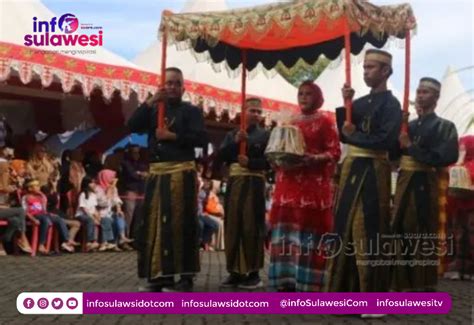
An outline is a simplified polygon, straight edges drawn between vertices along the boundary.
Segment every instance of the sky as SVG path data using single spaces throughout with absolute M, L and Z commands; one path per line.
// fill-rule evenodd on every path
M 474 66 L 474 0 L 371 0 L 372 4 L 380 5 L 407 2 L 412 5 L 418 24 L 417 32 L 412 41 L 412 70 L 411 77 L 413 88 L 421 77 L 430 76 L 438 79 L 442 79 L 448 66 L 458 69 Z M 157 0 L 153 1 L 137 0 L 42 0 L 44 4 L 57 15 L 69 12 L 75 14 L 81 22 L 89 23 L 102 26 L 104 30 L 104 47 L 126 58 L 131 60 L 156 40 L 161 13 L 164 8 L 178 13 L 183 7 L 186 1 Z M 404 50 L 394 45 L 387 49 L 394 55 L 394 73 L 392 77 L 392 83 L 398 90 L 403 90 L 404 70 Z M 276 1 L 266 0 L 225 0 L 229 8 L 247 7 Z M 474 91 L 474 69 L 468 69 L 460 72 L 460 76 L 467 91 Z M 213 0 L 204 0 L 204 4 Z

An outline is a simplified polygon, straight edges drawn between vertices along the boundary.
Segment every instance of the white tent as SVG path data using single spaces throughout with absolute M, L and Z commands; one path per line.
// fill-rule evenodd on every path
M 341 89 L 345 82 L 345 64 L 343 60 L 338 60 L 341 62 L 335 63 L 331 63 L 329 67 L 325 69 L 317 79 L 316 82 L 322 89 L 325 101 L 323 107 L 324 110 L 335 112 L 335 108 L 343 106 L 343 102 L 341 93 Z M 361 97 L 366 95 L 370 92 L 370 88 L 365 83 L 363 76 L 363 58 L 365 54 L 363 50 L 360 54 L 351 58 L 351 86 L 355 91 L 355 98 Z M 390 81 L 387 82 L 387 88 L 392 91 L 393 95 L 403 104 L 403 93 L 394 88 Z M 414 107 L 410 105 L 409 112 L 414 113 Z M 416 114 L 409 114 L 412 117 Z M 412 93 L 410 97 L 415 97 Z M 336 63 L 337 65 L 333 67 Z
M 225 0 L 208 0 L 200 1 L 192 0 L 188 0 L 184 6 L 182 10 L 182 12 L 189 12 L 212 11 L 221 11 L 226 10 L 229 8 L 228 7 Z
M 187 50 L 180 51 L 173 45 L 167 47 L 167 66 L 175 66 L 180 68 L 183 72 L 185 79 L 196 82 L 202 83 L 225 91 L 229 91 L 235 93 L 240 93 L 241 89 L 241 78 L 230 78 L 225 71 L 216 72 L 208 62 L 198 62 L 191 52 Z M 270 73 L 274 78 L 268 78 L 262 73 L 257 73 L 247 80 L 247 94 L 286 103 L 292 106 L 296 105 L 297 89 L 285 80 L 283 77 L 276 73 Z M 157 40 L 141 53 L 137 55 L 133 62 L 146 70 L 158 73 L 161 66 L 161 41 Z M 228 9 L 224 0 L 209 1 L 205 0 L 189 0 L 182 10 L 183 12 L 208 11 L 216 11 Z M 239 106 L 237 101 L 233 104 L 227 103 L 216 103 L 219 109 L 219 104 L 225 108 L 235 108 Z
M 324 98 L 324 102 L 323 109 L 329 111 L 335 112 L 335 108 L 343 106 L 343 102 L 341 93 L 341 89 L 345 82 L 345 64 L 343 60 L 338 60 L 341 61 L 337 63 L 331 63 L 321 74 L 316 80 L 316 84 L 321 88 Z M 355 92 L 355 98 L 368 94 L 370 90 L 366 85 L 363 78 L 363 71 L 362 64 L 355 64 L 355 62 L 359 62 L 359 57 L 352 57 L 353 61 L 351 68 L 351 85 Z M 337 66 L 333 68 L 333 64 L 337 64 Z
M 442 81 L 442 87 L 436 111 L 438 115 L 453 122 L 456 126 L 459 136 L 470 135 L 474 135 L 474 99 L 470 92 L 466 90 L 461 81 L 457 72 L 452 67 L 448 67 Z

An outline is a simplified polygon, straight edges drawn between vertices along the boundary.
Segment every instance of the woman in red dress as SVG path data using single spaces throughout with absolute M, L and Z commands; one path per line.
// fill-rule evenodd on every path
M 452 280 L 467 279 L 474 280 L 474 191 L 473 194 L 465 197 L 458 197 L 448 194 L 448 214 L 451 219 L 455 242 L 454 249 L 454 256 L 448 265 L 448 269 L 444 276 Z M 468 171 L 471 179 L 471 183 L 474 184 L 474 135 L 461 137 L 459 142 L 460 152 L 460 158 L 457 164 L 465 167 Z
M 318 247 L 323 235 L 332 231 L 333 185 L 332 179 L 335 172 L 335 168 L 341 154 L 338 134 L 334 119 L 329 113 L 320 110 L 324 100 L 320 88 L 311 81 L 304 81 L 298 89 L 298 101 L 301 112 L 291 123 L 301 129 L 306 145 L 306 151 L 302 164 L 289 169 L 276 168 L 276 184 L 270 216 L 272 228 L 271 255 L 269 275 L 270 285 L 281 291 L 321 291 L 326 275 L 326 261 L 323 251 Z

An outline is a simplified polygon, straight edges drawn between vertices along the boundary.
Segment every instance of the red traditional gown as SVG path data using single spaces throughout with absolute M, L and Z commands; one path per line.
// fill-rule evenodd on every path
M 315 291 L 320 290 L 324 282 L 326 261 L 322 252 L 318 250 L 318 245 L 322 235 L 331 232 L 332 228 L 333 188 L 333 178 L 337 162 L 341 154 L 338 132 L 333 117 L 328 113 L 319 110 L 310 115 L 301 115 L 291 123 L 301 129 L 306 145 L 306 154 L 324 154 L 331 158 L 322 162 L 316 162 L 309 165 L 287 170 L 281 169 L 277 170 L 275 189 L 270 217 L 272 225 L 272 238 L 271 261 L 269 276 L 271 284 L 276 287 L 294 287 L 299 291 Z

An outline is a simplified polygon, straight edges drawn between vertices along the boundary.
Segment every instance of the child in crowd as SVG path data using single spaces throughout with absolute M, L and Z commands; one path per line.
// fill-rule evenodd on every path
M 81 223 L 77 220 L 67 219 L 66 214 L 59 210 L 59 194 L 54 190 L 55 186 L 49 184 L 42 187 L 41 188 L 42 193 L 46 196 L 47 202 L 47 212 L 51 215 L 53 215 L 61 217 L 69 229 L 69 236 L 68 234 L 69 242 L 74 246 L 78 246 L 81 244 L 75 241 L 76 236 L 80 229 Z
M 92 251 L 96 250 L 100 246 L 97 242 L 97 236 L 95 232 L 95 225 L 100 225 L 100 218 L 98 214 L 97 208 L 98 202 L 97 196 L 95 192 L 96 184 L 90 177 L 87 176 L 82 179 L 81 185 L 81 191 L 79 196 L 79 200 L 78 207 L 75 217 L 77 219 L 86 227 L 86 231 L 87 251 Z
M 42 254 L 47 254 L 48 252 L 45 245 L 46 244 L 48 228 L 51 224 L 55 225 L 59 233 L 61 242 L 61 249 L 68 252 L 73 253 L 74 251 L 73 243 L 68 238 L 68 232 L 66 224 L 63 219 L 56 215 L 49 214 L 47 210 L 47 198 L 41 191 L 39 182 L 34 179 L 26 181 L 26 187 L 27 191 L 22 200 L 22 204 L 23 208 L 29 216 L 39 221 L 40 225 L 40 234 L 38 251 Z

